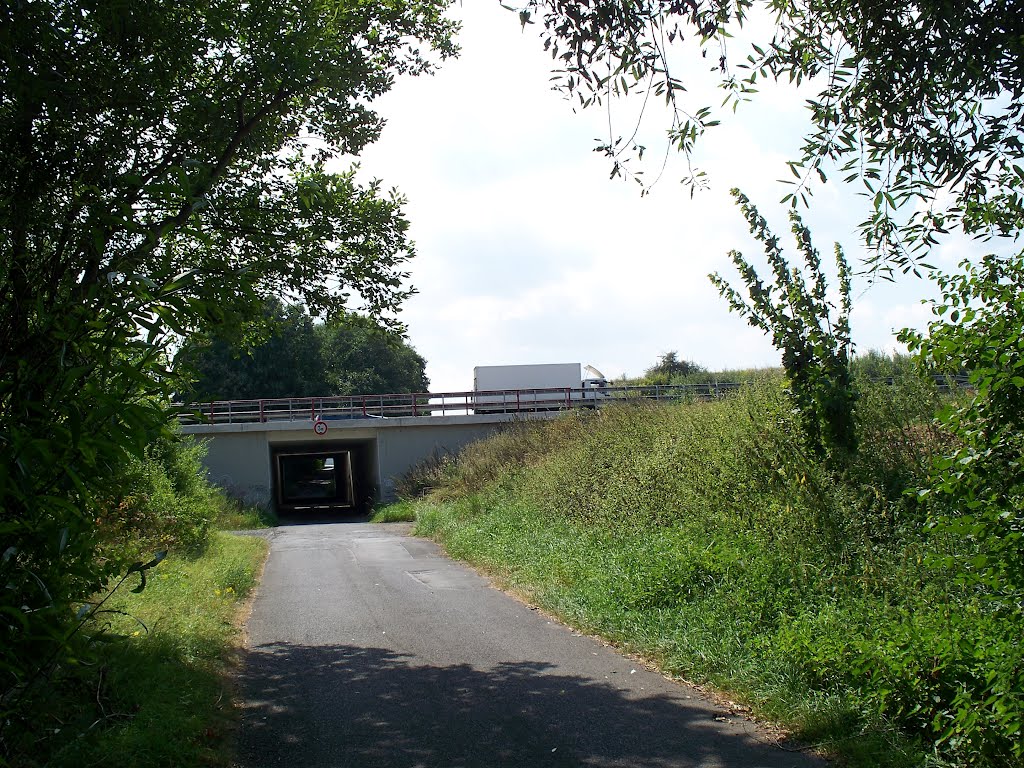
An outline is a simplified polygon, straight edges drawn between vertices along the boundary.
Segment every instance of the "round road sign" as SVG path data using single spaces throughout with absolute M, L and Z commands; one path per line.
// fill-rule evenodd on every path
M 314 425 L 314 432 L 318 435 L 325 435 L 328 430 L 328 426 L 323 420 L 317 420 Z

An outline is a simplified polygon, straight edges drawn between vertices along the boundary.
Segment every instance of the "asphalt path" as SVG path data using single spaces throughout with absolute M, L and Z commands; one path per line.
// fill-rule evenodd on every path
M 337 523 L 284 526 L 270 531 L 271 551 L 247 626 L 247 646 L 240 680 L 243 714 L 237 738 L 237 768 L 300 766 L 304 768 L 415 768 L 495 766 L 570 766 L 806 768 L 825 764 L 804 753 L 785 750 L 748 720 L 703 698 L 698 691 L 669 680 L 590 637 L 580 635 L 496 589 L 474 571 L 443 556 L 433 543 L 409 536 L 406 524 Z

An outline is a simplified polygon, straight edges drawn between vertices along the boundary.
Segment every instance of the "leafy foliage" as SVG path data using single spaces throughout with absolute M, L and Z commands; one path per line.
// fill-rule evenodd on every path
M 201 550 L 221 507 L 218 493 L 207 481 L 202 459 L 206 452 L 206 445 L 191 438 L 182 438 L 175 429 L 170 435 L 159 438 L 146 447 L 141 458 L 131 457 L 119 470 L 112 483 L 113 494 L 104 504 L 104 510 L 96 519 L 101 551 L 106 557 L 139 558 L 152 551 L 163 550 L 191 553 Z
M 707 373 L 707 370 L 698 364 L 678 357 L 678 353 L 673 350 L 662 355 L 656 364 L 645 371 L 643 381 L 649 384 L 671 384 L 682 383 L 692 376 Z
M 701 366 L 694 364 L 697 369 L 685 375 L 678 375 L 669 382 L 673 385 L 685 385 L 696 388 L 697 393 L 701 391 L 700 385 L 706 385 L 705 391 L 713 391 L 717 385 L 726 384 L 744 384 L 755 383 L 770 377 L 780 377 L 782 373 L 781 368 L 756 368 L 715 370 L 706 370 Z M 624 375 L 614 380 L 615 386 L 646 386 L 652 384 L 661 384 L 657 380 L 651 381 L 644 375 L 633 378 Z
M 379 183 L 359 187 L 352 172 L 330 174 L 322 163 L 336 152 L 355 153 L 380 132 L 380 121 L 365 104 L 388 89 L 396 73 L 425 71 L 428 61 L 407 45 L 414 37 L 450 53 L 449 24 L 439 18 L 445 3 L 394 4 L 378 8 L 355 3 L 305 1 L 271 7 L 223 2 L 142 6 L 104 5 L 82 14 L 76 6 L 55 2 L 26 3 L 8 8 L 1 67 L 5 86 L 0 132 L 4 167 L 13 169 L 2 181 L 5 272 L 17 296 L 82 301 L 94 286 L 102 287 L 104 307 L 114 303 L 106 295 L 132 295 L 134 282 L 143 279 L 162 287 L 183 271 L 192 273 L 191 298 L 248 303 L 245 288 L 297 292 L 316 311 L 340 307 L 355 289 L 372 310 L 390 309 L 403 294 L 398 267 L 410 254 L 397 197 L 382 195 Z M 214 307 L 191 304 L 186 316 L 161 318 L 186 329 Z M 16 329 L 36 307 L 23 300 L 8 323 Z M 309 153 L 307 137 L 316 137 L 321 147 Z
M 919 367 L 915 356 L 898 352 L 890 354 L 874 349 L 870 349 L 865 353 L 858 353 L 851 360 L 851 368 L 858 379 L 863 380 L 886 380 L 906 377 L 914 374 Z
M 941 371 L 969 370 L 974 396 L 965 404 L 945 410 L 939 418 L 956 439 L 955 448 L 937 462 L 930 490 L 936 509 L 935 526 L 965 540 L 968 545 L 958 553 L 958 563 L 968 577 L 979 582 L 991 594 L 999 610 L 1024 612 L 1024 348 L 1021 341 L 1024 324 L 1024 255 L 1010 258 L 987 256 L 981 265 L 962 264 L 963 274 L 937 276 L 944 298 L 934 304 L 928 336 L 905 330 L 901 336 L 928 363 Z
M 801 417 L 802 428 L 811 448 L 820 454 L 854 451 L 857 445 L 853 413 L 856 396 L 850 368 L 851 345 L 849 315 L 851 309 L 849 269 L 839 244 L 835 248 L 841 305 L 838 316 L 832 320 L 833 306 L 830 301 L 819 255 L 812 245 L 810 233 L 795 211 L 791 212 L 792 229 L 808 273 L 807 280 L 799 269 L 790 267 L 766 221 L 742 193 L 732 190 L 756 240 L 763 244 L 774 278 L 774 285 L 767 286 L 737 250 L 730 253 L 749 294 L 749 303 L 717 273 L 710 278 L 732 309 L 746 318 L 751 325 L 771 334 L 774 346 L 780 351 L 793 402 Z
M 168 549 L 193 554 L 203 550 L 221 502 L 216 491 L 207 483 L 201 461 L 206 446 L 180 437 L 171 430 L 148 445 L 139 457 L 130 457 L 111 474 L 106 497 L 95 499 L 100 511 L 86 532 L 92 560 L 71 563 L 71 574 L 96 578 L 121 578 L 108 590 L 105 582 L 76 596 L 88 609 L 93 593 L 107 592 L 90 610 L 72 616 L 53 589 L 54 581 L 46 583 L 32 577 L 47 570 L 29 567 L 31 550 L 9 551 L 0 566 L 0 576 L 9 589 L 29 579 L 39 591 L 46 590 L 48 603 L 36 602 L 44 616 L 36 622 L 8 623 L 2 628 L 10 645 L 3 648 L 4 673 L 0 695 L 5 718 L 0 724 L 0 760 L 21 737 L 10 732 L 26 729 L 34 733 L 34 715 L 24 713 L 24 704 L 39 700 L 39 687 L 53 679 L 61 680 L 67 669 L 60 670 L 65 652 L 88 657 L 94 652 L 82 644 L 82 636 L 93 636 L 108 610 L 102 608 L 114 592 L 137 573 L 142 581 L 133 591 L 141 592 L 146 584 L 146 572 L 160 562 Z M 63 554 L 67 560 L 87 554 L 72 550 L 70 529 Z M 58 589 L 78 585 L 57 582 Z M 30 598 L 34 594 L 26 590 L 22 595 Z M 20 646 L 32 641 L 31 649 Z M 5 617 L 18 616 L 10 610 Z M 153 552 L 164 553 L 153 559 Z
M 401 74 L 428 71 L 432 56 L 453 54 L 452 24 L 441 17 L 447 1 L 363 3 L 346 0 L 296 0 L 286 3 L 189 2 L 77 3 L 43 0 L 0 8 L 0 224 L 0 722 L 8 720 L 11 696 L 65 637 L 72 603 L 97 591 L 122 565 L 120 555 L 102 557 L 98 519 L 110 513 L 117 485 L 150 443 L 169 436 L 167 403 L 177 384 L 168 366 L 170 344 L 181 336 L 237 316 L 258 317 L 263 298 L 284 293 L 300 297 L 317 313 L 334 313 L 358 300 L 370 313 L 392 311 L 408 293 L 401 265 L 412 255 L 400 197 L 377 183 L 359 184 L 353 170 L 330 173 L 324 163 L 337 153 L 355 154 L 379 133 L 381 121 L 367 106 Z
M 424 392 L 429 388 L 424 359 L 395 332 L 371 318 L 353 313 L 339 314 L 317 325 L 300 305 L 283 305 L 278 299 L 265 303 L 262 325 L 267 329 L 264 337 L 251 341 L 238 338 L 233 329 L 212 330 L 204 336 L 190 338 L 175 359 L 175 367 L 196 379 L 184 396 L 201 401 L 320 396 L 379 393 Z
M 865 242 L 874 250 L 869 263 L 879 270 L 912 269 L 941 234 L 955 227 L 979 236 L 1018 232 L 1024 213 L 1024 168 L 1019 128 L 1024 118 L 1024 75 L 1018 63 L 1024 51 L 1024 17 L 1016 0 L 971 3 L 907 0 L 886 3 L 822 0 L 640 0 L 588 0 L 579 4 L 554 0 L 527 0 L 518 7 L 522 24 L 539 22 L 545 47 L 556 61 L 555 85 L 585 107 L 607 103 L 614 97 L 637 91 L 664 98 L 671 109 L 670 141 L 690 159 L 701 134 L 719 122 L 712 107 L 686 103 L 688 85 L 669 64 L 689 45 L 694 59 L 708 61 L 712 76 L 726 92 L 725 107 L 754 97 L 762 80 L 808 85 L 816 91 L 807 103 L 811 123 L 799 157 L 788 163 L 795 180 L 786 200 L 806 203 L 816 184 L 833 174 L 861 184 L 872 207 L 861 226 Z M 623 173 L 630 153 L 644 153 L 634 138 L 610 135 L 600 147 L 612 160 L 612 176 Z M 733 52 L 727 44 L 743 26 L 761 31 L 749 51 Z M 700 184 L 703 174 L 691 169 L 690 184 Z
M 327 322 L 317 329 L 323 356 L 326 393 L 332 395 L 383 393 L 423 393 L 429 390 L 429 381 L 425 373 L 426 361 L 406 341 L 365 316 L 347 314 L 335 320 Z
M 228 667 L 237 642 L 238 613 L 256 580 L 268 546 L 262 538 L 214 534 L 202 554 L 171 554 L 151 571 L 143 593 L 122 589 L 113 594 L 76 637 L 75 655 L 82 663 L 64 663 L 50 686 L 33 689 L 32 721 L 5 733 L 10 764 L 25 768 L 92 765 L 119 766 L 151 765 L 181 768 L 227 764 L 230 760 L 230 735 L 234 713 L 225 703 L 232 694 Z M 132 586 L 139 580 L 134 575 L 125 585 Z
M 255 331 L 255 338 L 242 336 L 231 326 L 215 328 L 202 335 L 192 335 L 175 357 L 175 368 L 184 375 L 189 376 L 195 380 L 177 396 L 182 400 L 257 399 L 261 397 L 304 397 L 323 393 L 323 358 L 313 321 L 301 305 L 286 305 L 276 298 L 266 301 Z

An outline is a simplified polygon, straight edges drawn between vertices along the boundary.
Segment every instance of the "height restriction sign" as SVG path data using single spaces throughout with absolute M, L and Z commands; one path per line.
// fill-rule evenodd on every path
M 314 423 L 314 432 L 318 435 L 325 435 L 328 430 L 328 425 L 323 420 L 319 420 Z

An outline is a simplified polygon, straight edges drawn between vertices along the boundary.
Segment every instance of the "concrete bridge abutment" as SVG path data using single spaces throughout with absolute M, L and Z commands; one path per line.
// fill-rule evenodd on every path
M 340 501 L 345 495 L 337 488 L 335 496 L 296 502 L 301 506 L 364 506 L 375 500 L 394 501 L 396 480 L 415 466 L 433 455 L 456 454 L 467 445 L 525 418 L 523 414 L 490 414 L 325 420 L 317 432 L 313 420 L 183 425 L 182 432 L 207 442 L 207 454 L 204 460 L 211 481 L 237 499 L 280 511 L 296 504 L 289 478 L 290 461 L 316 462 L 316 470 L 309 486 L 314 488 L 317 482 L 336 484 L 341 460 L 349 463 L 353 495 L 350 504 Z M 551 418 L 558 414 L 532 414 L 529 418 Z

